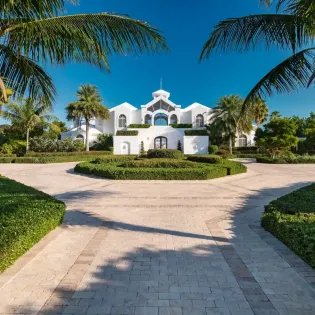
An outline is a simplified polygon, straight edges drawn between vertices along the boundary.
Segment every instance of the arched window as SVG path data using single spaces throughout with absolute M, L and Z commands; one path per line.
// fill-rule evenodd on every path
M 168 124 L 168 116 L 166 114 L 162 113 L 159 113 L 154 116 L 154 125 L 157 126 L 167 126 Z
M 247 145 L 247 136 L 245 135 L 241 135 L 238 139 L 238 146 L 241 147 L 246 147 Z
M 84 136 L 80 134 L 76 136 L 76 140 L 79 140 L 84 141 Z
M 118 127 L 126 127 L 127 121 L 126 116 L 122 114 L 122 115 L 119 116 L 118 123 Z
M 159 136 L 161 137 L 156 137 L 154 141 L 154 148 L 157 149 L 167 149 L 167 138 L 165 137 Z
M 196 127 L 198 128 L 200 127 L 204 127 L 204 119 L 203 115 L 199 114 L 196 116 Z
M 178 122 L 177 116 L 174 114 L 172 114 L 170 120 L 170 124 L 177 124 Z
M 150 126 L 152 122 L 151 115 L 147 114 L 146 116 L 145 114 L 145 124 L 150 124 Z

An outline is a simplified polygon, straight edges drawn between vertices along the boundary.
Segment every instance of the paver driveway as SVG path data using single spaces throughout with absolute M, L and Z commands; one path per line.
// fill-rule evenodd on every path
M 264 205 L 274 198 L 285 194 L 315 180 L 315 165 L 267 165 L 249 164 L 249 173 L 208 181 L 136 181 L 113 181 L 76 175 L 71 172 L 74 163 L 48 165 L 0 165 L 0 173 L 54 195 L 68 204 L 64 224 L 52 232 L 0 276 L 0 314 L 7 314 L 153 314 L 241 314 L 315 314 L 315 277 L 313 271 L 276 239 L 259 227 L 260 214 Z

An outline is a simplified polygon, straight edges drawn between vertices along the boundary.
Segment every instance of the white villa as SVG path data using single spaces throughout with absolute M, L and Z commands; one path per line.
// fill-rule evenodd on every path
M 163 148 L 176 149 L 179 141 L 184 154 L 204 154 L 208 153 L 208 146 L 211 141 L 207 135 L 188 135 L 195 130 L 204 130 L 210 119 L 212 109 L 199 103 L 194 103 L 183 109 L 179 105 L 174 103 L 169 99 L 170 93 L 161 89 L 152 93 L 153 98 L 149 103 L 142 105 L 140 109 L 128 103 L 123 103 L 115 107 L 110 109 L 111 120 L 105 121 L 96 118 L 89 131 L 89 142 L 92 146 L 96 141 L 99 134 L 113 134 L 114 144 L 114 154 L 139 154 L 142 141 L 145 151 L 155 148 L 158 149 Z M 85 140 L 85 125 L 62 132 L 61 139 L 67 138 L 80 139 Z M 253 146 L 255 133 L 253 130 L 250 134 L 242 134 L 236 140 L 235 146 Z M 134 131 L 132 136 L 129 131 Z

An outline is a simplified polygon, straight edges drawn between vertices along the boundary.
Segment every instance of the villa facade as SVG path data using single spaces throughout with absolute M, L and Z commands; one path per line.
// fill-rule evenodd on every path
M 142 141 L 146 152 L 149 149 L 159 149 L 163 148 L 176 149 L 179 142 L 185 154 L 204 154 L 208 153 L 208 146 L 211 141 L 207 135 L 190 135 L 184 131 L 191 130 L 203 130 L 210 120 L 212 109 L 206 106 L 198 103 L 194 103 L 183 109 L 179 105 L 174 103 L 169 99 L 170 93 L 162 89 L 152 93 L 152 100 L 146 104 L 141 106 L 140 109 L 128 103 L 123 103 L 115 107 L 110 109 L 110 120 L 105 121 L 96 118 L 90 129 L 89 136 L 89 142 L 92 146 L 97 140 L 98 135 L 103 134 L 113 134 L 114 146 L 114 154 L 139 154 Z M 66 138 L 81 139 L 85 141 L 85 125 L 73 128 L 61 135 L 62 139 Z M 249 134 L 242 134 L 236 140 L 235 146 L 250 146 L 254 145 L 254 131 Z M 132 130 L 136 131 L 131 135 L 127 134 Z M 151 126 L 148 128 L 143 128 L 145 124 Z

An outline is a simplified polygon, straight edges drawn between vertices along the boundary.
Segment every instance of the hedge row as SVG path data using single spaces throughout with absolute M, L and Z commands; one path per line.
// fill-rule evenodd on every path
M 176 128 L 192 128 L 192 124 L 170 124 L 171 127 Z
M 187 158 L 187 160 L 195 162 L 207 163 L 212 164 L 222 164 L 223 162 L 223 160 L 221 156 L 213 155 L 189 155 Z
M 150 158 L 165 158 L 178 159 L 182 159 L 184 156 L 182 152 L 178 150 L 174 149 L 149 149 L 147 153 L 147 157 Z
M 116 132 L 116 136 L 137 136 L 139 132 L 137 131 L 139 130 L 119 130 Z
M 117 163 L 134 160 L 138 156 L 134 155 L 113 155 L 109 156 L 99 157 L 92 162 L 95 164 L 106 164 Z
M 132 128 L 149 128 L 152 126 L 149 124 L 130 124 L 129 127 Z
M 259 156 L 257 157 L 257 161 L 258 163 L 273 164 L 315 164 L 315 157 L 313 156 L 296 156 L 296 158 L 287 158 L 283 157 L 272 159 L 271 157 L 267 156 Z
M 65 207 L 64 203 L 44 193 L 4 177 L 0 177 L 0 272 L 12 264 L 16 259 L 22 255 L 28 250 L 50 231 L 56 227 L 62 222 L 65 211 Z
M 167 159 L 145 159 L 143 160 L 137 160 L 125 162 L 117 166 L 120 166 L 118 167 L 133 168 L 198 168 L 203 166 L 193 162 L 183 160 Z
M 0 156 L 0 163 L 15 163 L 19 164 L 23 163 L 30 164 L 39 164 L 56 163 L 71 162 L 90 161 L 94 160 L 98 157 L 102 158 L 105 156 L 103 155 L 98 156 L 96 155 L 77 155 L 73 156 L 48 156 L 26 157 L 21 157 L 13 158 L 7 157 L 1 158 Z
M 94 155 L 110 155 L 114 154 L 110 151 L 84 151 L 82 152 L 27 152 L 25 155 L 25 157 L 33 157 L 52 156 L 71 156 Z
M 227 175 L 234 175 L 244 173 L 248 172 L 247 171 L 247 167 L 243 164 L 235 161 L 231 161 L 225 160 L 223 162 L 223 167 L 226 167 L 227 169 Z
M 227 169 L 214 166 L 210 166 L 198 168 L 126 168 L 118 167 L 115 165 L 105 165 L 85 162 L 77 165 L 74 169 L 75 172 L 87 174 L 91 174 L 111 179 L 120 180 L 203 180 L 221 177 L 227 176 Z
M 298 255 L 306 261 L 311 267 L 315 268 L 315 216 L 314 212 L 315 196 L 315 184 L 302 188 L 271 202 L 270 204 L 266 206 L 261 222 L 263 227 L 279 239 Z
M 185 136 L 208 136 L 208 134 L 207 130 L 185 130 Z

